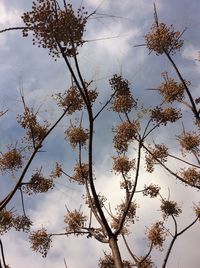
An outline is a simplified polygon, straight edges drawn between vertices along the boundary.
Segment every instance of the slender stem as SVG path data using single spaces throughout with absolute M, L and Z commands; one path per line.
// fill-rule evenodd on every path
M 126 239 L 124 234 L 122 234 L 122 237 L 126 246 L 127 249 L 130 255 L 137 264 L 138 262 L 138 260 L 131 250 Z
M 7 267 L 4 254 L 3 244 L 0 238 L 0 245 L 2 258 L 4 267 L 6 268 Z
M 176 156 L 169 154 L 167 155 L 170 157 L 176 159 L 191 166 L 198 168 L 200 168 L 200 166 L 198 166 L 189 162 L 182 159 Z

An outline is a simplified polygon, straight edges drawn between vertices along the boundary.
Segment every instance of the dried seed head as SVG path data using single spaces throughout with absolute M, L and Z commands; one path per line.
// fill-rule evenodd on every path
M 134 169 L 135 164 L 135 160 L 130 160 L 126 157 L 124 156 L 120 156 L 118 157 L 113 157 L 114 162 L 113 165 L 113 170 L 117 173 L 122 173 L 126 175 L 131 169 Z
M 64 217 L 64 221 L 67 225 L 66 230 L 66 232 L 73 232 L 77 235 L 78 235 L 80 234 L 75 232 L 82 231 L 81 230 L 84 226 L 87 219 L 87 217 L 83 215 L 83 213 L 75 209 L 74 211 L 68 211 L 68 214 Z
M 172 107 L 168 107 L 163 109 L 161 107 L 157 107 L 151 110 L 151 118 L 157 123 L 163 124 L 166 125 L 168 121 L 169 122 L 173 123 L 175 122 L 182 117 L 181 111 Z
M 170 216 L 178 217 L 182 212 L 182 211 L 176 202 L 172 201 L 165 200 L 163 199 L 161 203 L 161 207 L 160 205 L 161 210 L 163 213 L 163 218 L 165 219 L 169 217 Z
M 154 198 L 157 197 L 161 188 L 159 186 L 152 184 L 148 185 L 150 186 L 146 186 L 145 184 L 143 194 L 145 196 L 150 196 L 150 198 Z
M 0 171 L 3 173 L 7 171 L 9 171 L 13 172 L 21 168 L 22 168 L 22 157 L 21 153 L 18 149 L 11 147 L 13 146 L 8 146 L 8 151 L 3 154 L 2 155 L 0 158 Z
M 200 187 L 200 174 L 199 170 L 193 167 L 188 167 L 190 168 L 184 169 L 182 170 L 181 175 L 185 181 L 194 186 Z
M 152 245 L 160 250 L 162 250 L 163 243 L 165 240 L 166 236 L 166 232 L 163 226 L 162 222 L 156 222 L 156 223 L 151 226 L 151 227 L 147 229 L 146 234 L 147 232 L 147 237 L 149 241 Z
M 193 131 L 194 132 L 185 132 L 185 131 L 180 135 L 179 134 L 178 139 L 181 146 L 182 150 L 190 153 L 194 153 L 198 155 L 199 155 L 200 151 L 199 147 L 200 145 L 200 137 L 197 133 Z
M 70 143 L 72 147 L 73 148 L 74 148 L 78 145 L 82 146 L 86 145 L 86 141 L 88 140 L 89 136 L 89 132 L 88 130 L 81 127 L 82 126 L 77 127 L 75 126 L 70 126 L 65 132 L 65 139 L 67 139 Z
M 70 180 L 78 182 L 80 184 L 85 184 L 85 181 L 88 180 L 89 174 L 89 165 L 86 163 L 81 163 L 81 165 L 79 164 L 75 165 L 74 170 L 74 174 L 71 178 Z

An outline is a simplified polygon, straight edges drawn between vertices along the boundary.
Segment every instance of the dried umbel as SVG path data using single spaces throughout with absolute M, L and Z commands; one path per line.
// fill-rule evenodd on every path
M 8 211 L 5 209 L 4 209 L 0 211 L 0 233 L 1 235 L 9 230 L 13 227 L 13 223 L 14 215 L 12 211 Z
M 166 231 L 163 226 L 162 222 L 156 222 L 156 223 L 152 225 L 148 230 L 147 228 L 147 237 L 149 241 L 152 245 L 160 250 L 162 249 L 163 243 L 165 241 L 166 235 Z
M 13 223 L 14 221 L 13 225 L 14 223 L 14 228 L 18 231 L 29 232 L 30 230 L 31 225 L 32 227 L 32 223 L 30 219 L 28 219 L 30 218 L 24 215 L 20 216 L 19 215 L 15 217 Z
M 115 93 L 115 95 L 112 101 L 112 110 L 115 112 L 127 113 L 131 111 L 134 106 L 136 106 L 136 102 L 133 97 L 131 93 L 128 80 L 122 78 L 122 77 L 115 74 L 109 81 L 110 84 Z
M 162 199 L 161 206 L 160 205 L 161 210 L 163 213 L 163 218 L 165 219 L 169 217 L 170 216 L 178 217 L 182 212 L 182 211 L 176 202 Z
M 184 169 L 182 170 L 181 175 L 183 179 L 191 185 L 200 187 L 200 173 L 199 169 L 192 167 L 188 167 L 190 168 Z
M 68 211 L 67 215 L 64 217 L 64 221 L 67 225 L 66 230 L 66 232 L 74 232 L 74 234 L 79 235 L 82 228 L 84 228 L 85 223 L 87 219 L 87 217 L 83 215 L 83 213 L 75 209 L 74 211 Z
M 74 173 L 72 177 L 71 176 L 71 180 L 73 180 L 79 183 L 79 184 L 83 184 L 88 180 L 89 174 L 89 165 L 86 163 L 83 163 L 75 165 L 74 169 Z
M 195 132 L 185 132 L 185 131 L 180 135 L 179 134 L 178 139 L 181 146 L 182 150 L 190 153 L 194 153 L 198 155 L 199 155 L 200 151 L 199 147 L 200 145 L 200 136 Z
M 27 28 L 23 30 L 23 36 L 28 36 L 29 31 L 33 31 L 33 45 L 38 44 L 39 47 L 47 48 L 49 50 L 49 54 L 53 57 L 60 57 L 61 51 L 67 56 L 72 57 L 78 53 L 77 49 L 84 44 L 83 38 L 83 34 L 85 30 L 85 26 L 87 21 L 87 12 L 85 12 L 84 7 L 79 8 L 76 15 L 74 12 L 71 4 L 68 4 L 62 8 L 58 5 L 57 1 L 51 0 L 37 0 L 33 2 L 32 11 L 27 12 L 23 14 L 22 18 Z M 63 48 L 60 50 L 61 46 Z
M 147 34 L 145 36 L 145 41 L 146 45 L 150 52 L 153 51 L 157 54 L 155 55 L 163 54 L 164 52 L 173 54 L 180 50 L 180 49 L 183 45 L 184 41 L 180 39 L 181 35 L 182 35 L 180 31 L 175 31 L 173 25 L 169 26 L 169 27 L 164 23 L 154 23 L 151 28 L 151 31 Z
M 175 101 L 181 102 L 184 98 L 184 94 L 185 86 L 181 83 L 176 82 L 174 79 L 169 78 L 167 72 L 163 72 L 165 73 L 162 73 L 162 78 L 163 76 L 164 81 L 158 88 L 159 93 L 160 93 L 163 98 L 163 100 L 169 103 L 171 103 Z M 187 85 L 189 82 L 185 81 Z
M 108 254 L 104 252 L 104 257 L 99 259 L 98 266 L 100 268 L 115 268 L 115 265 L 114 260 L 111 254 Z M 131 262 L 124 260 L 123 261 L 123 268 L 130 268 L 134 266 L 131 263 Z
M 165 163 L 167 160 L 168 152 L 168 148 L 163 144 L 156 144 L 154 148 L 150 148 L 151 153 L 148 152 L 145 157 L 146 163 L 146 170 L 151 173 L 152 172 L 154 171 L 154 165 L 158 163 L 159 163 L 158 160 L 163 163 Z
M 85 203 L 89 208 L 93 208 L 96 209 L 96 205 L 95 200 L 94 198 L 89 198 L 88 196 L 84 196 L 85 202 Z M 107 201 L 106 197 L 100 194 L 96 195 L 98 196 L 98 201 L 101 208 L 104 207 L 104 203 Z
M 24 184 L 23 187 L 23 191 L 28 194 L 30 195 L 34 193 L 43 193 L 48 191 L 49 190 L 54 188 L 54 183 L 52 179 L 53 178 L 47 179 L 43 176 L 43 175 L 40 170 L 36 170 L 36 171 L 32 176 L 29 182 Z
M 200 222 L 200 202 L 199 205 L 195 205 L 194 207 L 194 211 L 196 215 L 199 219 Z
M 151 259 L 151 257 L 146 258 L 145 257 L 141 256 L 139 259 L 139 262 L 137 267 L 140 268 L 154 268 L 155 266 Z M 144 257 L 145 258 L 145 260 L 143 261 Z
M 163 108 L 159 107 L 157 107 L 151 110 L 151 119 L 157 123 L 166 125 L 168 121 L 169 122 L 173 123 L 175 122 L 182 117 L 181 111 L 172 107 Z
M 22 168 L 22 156 L 20 150 L 16 149 L 17 148 L 12 148 L 12 146 L 8 146 L 8 151 L 2 154 L 0 158 L 0 171 L 3 173 L 7 171 L 9 171 L 13 172 L 21 168 Z
M 42 125 L 38 123 L 37 117 L 33 110 L 34 109 L 28 109 L 30 108 L 26 107 L 25 108 L 23 115 L 18 115 L 17 120 L 18 118 L 18 122 L 22 128 L 26 129 L 26 137 L 28 141 L 33 143 L 34 146 L 37 146 L 45 136 L 48 130 L 49 124 L 47 121 L 44 121 L 44 124 Z
M 117 157 L 113 157 L 114 162 L 113 165 L 113 169 L 117 174 L 119 173 L 123 173 L 121 174 L 127 175 L 128 172 L 132 169 L 134 169 L 135 165 L 135 160 L 130 160 L 126 157 L 124 156 L 121 156 Z
M 135 222 L 136 214 L 136 210 L 138 206 L 136 202 L 134 201 L 133 200 L 129 206 L 128 211 L 126 217 L 125 223 L 127 224 L 129 222 L 135 223 L 133 222 Z M 117 217 L 120 219 L 123 215 L 127 208 L 127 202 L 125 202 L 121 203 L 121 204 L 117 206 L 116 211 Z
M 117 126 L 114 130 L 115 135 L 113 139 L 114 147 L 118 152 L 122 153 L 127 151 L 129 143 L 135 139 L 135 135 L 136 136 L 139 129 L 139 122 L 133 122 L 131 123 L 127 121 L 124 122 L 118 125 Z
M 82 146 L 86 145 L 86 141 L 88 140 L 89 136 L 89 132 L 88 130 L 83 128 L 80 126 L 78 127 L 74 126 L 70 126 L 65 132 L 65 139 L 67 139 L 70 143 L 72 147 L 73 148 L 74 148 L 78 145 Z
M 152 184 L 148 185 L 150 186 L 146 186 L 145 184 L 143 194 L 145 196 L 150 196 L 150 198 L 154 198 L 158 196 L 159 194 L 159 192 L 161 188 L 159 186 Z
M 51 172 L 50 177 L 53 179 L 61 177 L 62 173 L 62 169 L 61 165 L 57 162 L 56 161 L 55 167 Z
M 47 230 L 44 228 L 41 229 L 37 231 L 32 232 L 29 237 L 29 242 L 30 240 L 32 250 L 38 252 L 40 252 L 42 255 L 42 257 L 46 257 L 47 254 L 49 249 L 50 249 L 52 240 L 51 239 L 50 235 L 47 234 Z

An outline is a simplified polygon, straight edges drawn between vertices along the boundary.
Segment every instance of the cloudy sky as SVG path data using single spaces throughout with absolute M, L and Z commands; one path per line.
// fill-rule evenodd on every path
M 199 28 L 200 24 L 199 14 L 200 6 L 200 1 L 196 0 L 123 0 L 71 0 L 75 8 L 83 4 L 89 13 L 95 10 L 99 15 L 89 18 L 85 35 L 87 41 L 80 50 L 79 60 L 84 79 L 93 80 L 100 93 L 99 101 L 105 101 L 110 95 L 108 80 L 114 73 L 121 74 L 130 81 L 134 96 L 147 107 L 156 105 L 160 100 L 155 91 L 146 91 L 145 88 L 154 88 L 158 86 L 161 80 L 161 72 L 166 71 L 173 74 L 170 64 L 165 57 L 158 57 L 147 51 L 144 47 L 133 47 L 144 42 L 144 36 L 149 30 L 153 21 L 153 5 L 155 1 L 160 20 L 168 24 L 173 24 L 175 28 L 181 31 L 188 27 L 184 35 L 185 43 L 180 53 L 174 56 L 185 79 L 190 80 L 192 92 L 196 97 L 200 89 L 199 77 L 200 73 L 200 63 L 196 60 L 200 46 Z M 8 113 L 1 120 L 1 149 L 6 144 L 14 143 L 23 135 L 23 131 L 16 125 L 16 115 L 22 111 L 22 106 L 20 100 L 19 89 L 23 89 L 26 102 L 39 110 L 39 119 L 47 119 L 53 122 L 62 114 L 51 97 L 53 93 L 65 91 L 70 84 L 70 78 L 63 60 L 55 61 L 48 55 L 48 51 L 32 46 L 31 38 L 23 38 L 20 31 L 4 33 L 0 35 L 0 109 L 9 109 Z M 12 231 L 2 237 L 7 261 L 12 268 L 27 267 L 32 268 L 39 267 L 64 267 L 64 257 L 69 268 L 92 268 L 97 267 L 98 260 L 108 248 L 94 240 L 85 238 L 58 237 L 53 240 L 53 246 L 45 260 L 39 254 L 32 252 L 26 235 Z M 65 204 L 69 209 L 79 208 L 81 204 L 82 188 L 74 184 L 68 182 L 66 178 L 61 178 L 52 192 L 35 197 L 26 198 L 26 210 L 35 223 L 34 228 L 46 227 L 51 232 L 62 232 L 64 228 L 63 216 L 66 212 Z M 109 133 L 118 120 L 107 112 L 105 116 L 100 116 L 95 129 L 95 149 L 94 153 L 97 191 L 108 197 L 109 202 L 116 204 L 121 201 L 122 195 L 116 178 L 111 171 L 112 141 Z M 170 198 L 180 203 L 183 207 L 183 213 L 179 219 L 180 228 L 186 226 L 194 217 L 192 209 L 193 203 L 199 201 L 199 192 L 179 184 L 165 172 L 159 169 L 151 176 L 142 170 L 140 177 L 140 186 L 153 182 L 158 183 L 162 188 L 162 194 L 167 198 L 170 188 Z M 37 156 L 27 176 L 33 169 L 42 165 L 44 172 L 53 167 L 55 161 L 61 162 L 65 170 L 71 172 L 77 154 L 71 150 L 64 138 L 63 132 L 70 120 L 64 120 L 45 142 L 45 154 Z M 177 240 L 167 267 L 176 268 L 198 268 L 200 263 L 199 248 L 200 234 L 198 224 Z M 138 255 L 145 254 L 147 249 L 144 233 L 145 227 L 160 217 L 159 201 L 139 198 L 138 221 L 133 227 L 133 232 L 129 239 L 130 244 Z M 0 0 L 0 29 L 16 26 L 22 26 L 21 15 L 26 11 L 31 9 L 31 0 Z M 179 134 L 179 129 L 170 128 L 164 129 L 156 133 L 152 140 L 156 142 L 167 142 L 173 152 L 177 153 L 174 141 L 169 133 Z M 14 186 L 14 180 L 8 176 L 2 176 L 0 196 L 2 196 Z M 165 253 L 154 251 L 152 255 L 155 259 L 156 266 L 160 267 Z M 122 242 L 120 242 L 123 258 L 129 257 Z M 16 204 L 11 204 L 20 210 L 16 197 Z M 191 114 L 186 111 L 186 117 L 190 119 Z M 171 161 L 170 166 L 175 169 L 176 165 Z

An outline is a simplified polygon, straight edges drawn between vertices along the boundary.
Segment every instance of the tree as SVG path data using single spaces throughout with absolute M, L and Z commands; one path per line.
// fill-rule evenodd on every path
M 135 98 L 129 81 L 120 74 L 114 74 L 109 80 L 111 91 L 110 97 L 103 103 L 98 104 L 98 97 L 101 92 L 97 89 L 93 89 L 94 85 L 93 81 L 86 81 L 79 64 L 80 47 L 88 45 L 84 38 L 88 20 L 92 17 L 98 15 L 96 10 L 89 15 L 82 6 L 75 12 L 71 4 L 65 2 L 53 0 L 38 0 L 33 3 L 32 10 L 24 13 L 22 17 L 25 26 L 5 29 L 1 31 L 22 30 L 24 38 L 32 33 L 33 44 L 48 50 L 50 56 L 56 61 L 60 58 L 64 61 L 71 76 L 71 85 L 66 91 L 57 93 L 53 96 L 62 112 L 61 116 L 52 124 L 47 121 L 41 122 L 38 111 L 28 105 L 22 90 L 20 91 L 23 108 L 23 113 L 17 116 L 17 121 L 25 133 L 23 140 L 5 147 L 1 153 L 0 162 L 0 169 L 3 175 L 8 174 L 14 178 L 16 182 L 12 190 L 5 194 L 0 203 L 0 212 L 1 216 L 0 231 L 2 235 L 13 228 L 19 231 L 27 232 L 31 245 L 32 250 L 40 252 L 42 256 L 46 257 L 55 236 L 84 236 L 109 245 L 111 252 L 105 252 L 98 262 L 98 267 L 154 267 L 154 261 L 151 256 L 154 249 L 162 250 L 165 243 L 163 260 L 161 266 L 166 268 L 170 254 L 177 239 L 194 225 L 200 218 L 200 204 L 194 204 L 194 215 L 189 224 L 179 227 L 177 219 L 182 213 L 181 206 L 175 201 L 162 195 L 160 186 L 152 183 L 146 185 L 142 173 L 145 169 L 146 174 L 150 174 L 161 168 L 180 183 L 180 187 L 192 187 L 195 191 L 200 189 L 199 129 L 200 121 L 199 96 L 193 97 L 190 88 L 190 82 L 184 79 L 173 58 L 174 54 L 180 50 L 184 42 L 182 38 L 183 32 L 176 31 L 173 27 L 159 22 L 156 9 L 154 6 L 154 22 L 150 31 L 145 37 L 145 45 L 151 53 L 166 56 L 177 74 L 178 80 L 174 78 L 166 71 L 162 73 L 163 82 L 155 90 L 161 97 L 161 102 L 155 107 L 145 107 Z M 82 187 L 84 193 L 82 207 L 73 209 L 67 204 L 64 217 L 65 229 L 62 233 L 51 233 L 43 226 L 37 230 L 33 228 L 34 224 L 26 212 L 25 205 L 29 195 L 48 192 L 55 187 L 58 179 L 65 175 L 70 182 L 78 184 Z M 103 113 L 116 115 L 117 124 L 110 129 L 113 136 L 113 150 L 110 156 L 112 160 L 112 171 L 115 175 L 124 198 L 119 197 L 116 204 L 112 205 L 97 187 L 98 176 L 95 171 L 94 153 L 96 144 L 95 139 L 96 133 L 95 128 L 103 118 Z M 57 162 L 48 176 L 44 174 L 42 166 L 32 171 L 31 165 L 38 154 L 46 152 L 44 142 L 56 128 L 62 120 L 68 120 L 68 127 L 64 132 L 65 138 L 77 154 L 76 162 L 73 169 L 68 172 L 63 165 Z M 152 223 L 146 230 L 146 237 L 148 244 L 147 252 L 141 256 L 133 251 L 127 238 L 137 220 L 138 200 L 142 197 L 146 200 L 150 198 L 156 198 L 160 200 L 161 218 L 157 221 Z M 168 132 L 171 124 L 176 125 L 180 134 L 173 136 L 178 154 L 174 155 L 165 143 L 154 142 L 155 135 L 163 128 Z M 19 214 L 13 208 L 13 199 L 19 191 L 23 214 Z M 130 255 L 130 259 L 123 259 L 118 243 L 122 238 Z M 183 107 L 190 111 L 191 131 L 187 129 L 187 117 Z M 3 246 L 1 242 L 2 261 L 4 267 L 8 267 L 4 255 Z M 176 170 L 168 164 L 171 158 L 178 163 Z M 174 230 L 168 227 L 171 219 L 174 225 Z M 4 111 L 1 116 L 6 116 Z M 44 156 L 41 163 L 45 162 Z M 27 173 L 31 171 L 31 176 Z

